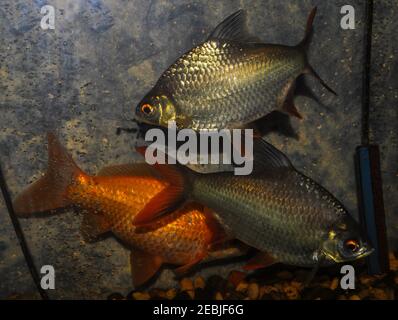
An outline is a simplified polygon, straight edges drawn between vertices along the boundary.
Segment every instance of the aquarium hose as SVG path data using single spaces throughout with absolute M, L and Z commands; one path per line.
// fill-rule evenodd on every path
M 375 250 L 367 259 L 368 273 L 373 274 L 386 273 L 389 269 L 389 261 L 385 219 L 380 161 L 380 157 L 379 146 L 370 143 L 369 128 L 370 104 L 370 83 L 372 40 L 373 16 L 373 0 L 367 0 L 366 11 L 366 24 L 364 40 L 364 51 L 365 55 L 364 59 L 362 105 L 362 119 L 361 146 L 356 147 L 355 162 L 358 191 L 358 196 L 359 218 L 364 231 L 367 235 L 371 244 Z
M 29 270 L 35 284 L 40 295 L 43 300 L 49 300 L 49 297 L 47 293 L 41 286 L 40 281 L 40 277 L 35 267 L 33 259 L 27 244 L 21 227 L 18 219 L 16 215 L 13 207 L 12 202 L 5 179 L 3 173 L 1 166 L 0 167 L 0 186 L 6 206 L 16 234 L 18 241 L 22 251 Z

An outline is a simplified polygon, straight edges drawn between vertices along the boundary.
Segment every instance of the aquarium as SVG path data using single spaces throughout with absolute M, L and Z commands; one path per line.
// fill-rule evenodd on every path
M 398 174 L 397 43 L 397 2 L 386 0 L 374 1 L 252 0 L 243 1 L 117 0 L 7 0 L 0 2 L 0 186 L 0 300 L 73 299 L 118 300 L 396 300 L 398 293 Z

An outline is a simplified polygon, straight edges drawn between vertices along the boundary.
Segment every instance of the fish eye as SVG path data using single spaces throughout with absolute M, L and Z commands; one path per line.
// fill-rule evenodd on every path
M 154 107 L 152 105 L 148 104 L 143 104 L 141 107 L 141 112 L 147 115 L 149 115 L 153 113 L 154 111 Z
M 344 244 L 345 249 L 353 253 L 357 252 L 359 249 L 359 242 L 355 239 L 349 239 L 345 241 Z

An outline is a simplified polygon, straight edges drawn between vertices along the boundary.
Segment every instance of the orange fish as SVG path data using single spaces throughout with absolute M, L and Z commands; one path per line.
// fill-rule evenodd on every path
M 133 282 L 135 286 L 143 284 L 153 276 L 164 262 L 179 265 L 177 272 L 184 272 L 203 259 L 212 260 L 211 245 L 222 240 L 225 234 L 215 220 L 206 211 L 204 207 L 196 203 L 188 203 L 175 210 L 171 215 L 162 218 L 148 228 L 137 230 L 133 223 L 133 219 L 145 206 L 152 198 L 159 194 L 169 186 L 168 182 L 157 175 L 150 166 L 144 163 L 113 166 L 102 169 L 97 176 L 90 176 L 80 170 L 66 150 L 61 146 L 54 135 L 50 133 L 48 137 L 48 169 L 45 175 L 22 192 L 14 201 L 15 210 L 20 217 L 30 217 L 33 213 L 50 211 L 72 205 L 79 207 L 84 212 L 82 226 L 82 233 L 92 239 L 110 231 L 131 248 L 131 266 Z M 227 256 L 235 256 L 240 253 L 235 250 L 225 250 Z M 212 256 L 217 259 L 225 257 L 219 253 Z

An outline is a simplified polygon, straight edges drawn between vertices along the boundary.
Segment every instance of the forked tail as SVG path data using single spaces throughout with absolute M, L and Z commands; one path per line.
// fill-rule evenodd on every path
M 302 40 L 297 46 L 297 47 L 302 48 L 303 51 L 306 52 L 311 41 L 312 36 L 313 32 L 313 24 L 315 16 L 317 11 L 317 7 L 314 7 L 311 11 L 308 17 L 306 27 L 304 38 Z M 328 91 L 335 95 L 337 95 L 337 93 L 324 82 L 309 63 L 307 57 L 306 60 L 306 65 L 303 71 L 304 74 L 309 74 L 316 78 Z
M 21 193 L 15 200 L 13 204 L 16 214 L 21 217 L 28 217 L 34 213 L 45 212 L 65 207 L 71 204 L 67 197 L 67 187 L 73 182 L 75 177 L 82 172 L 76 165 L 71 157 L 59 142 L 53 133 L 48 133 L 48 169 L 44 176 L 35 182 Z

